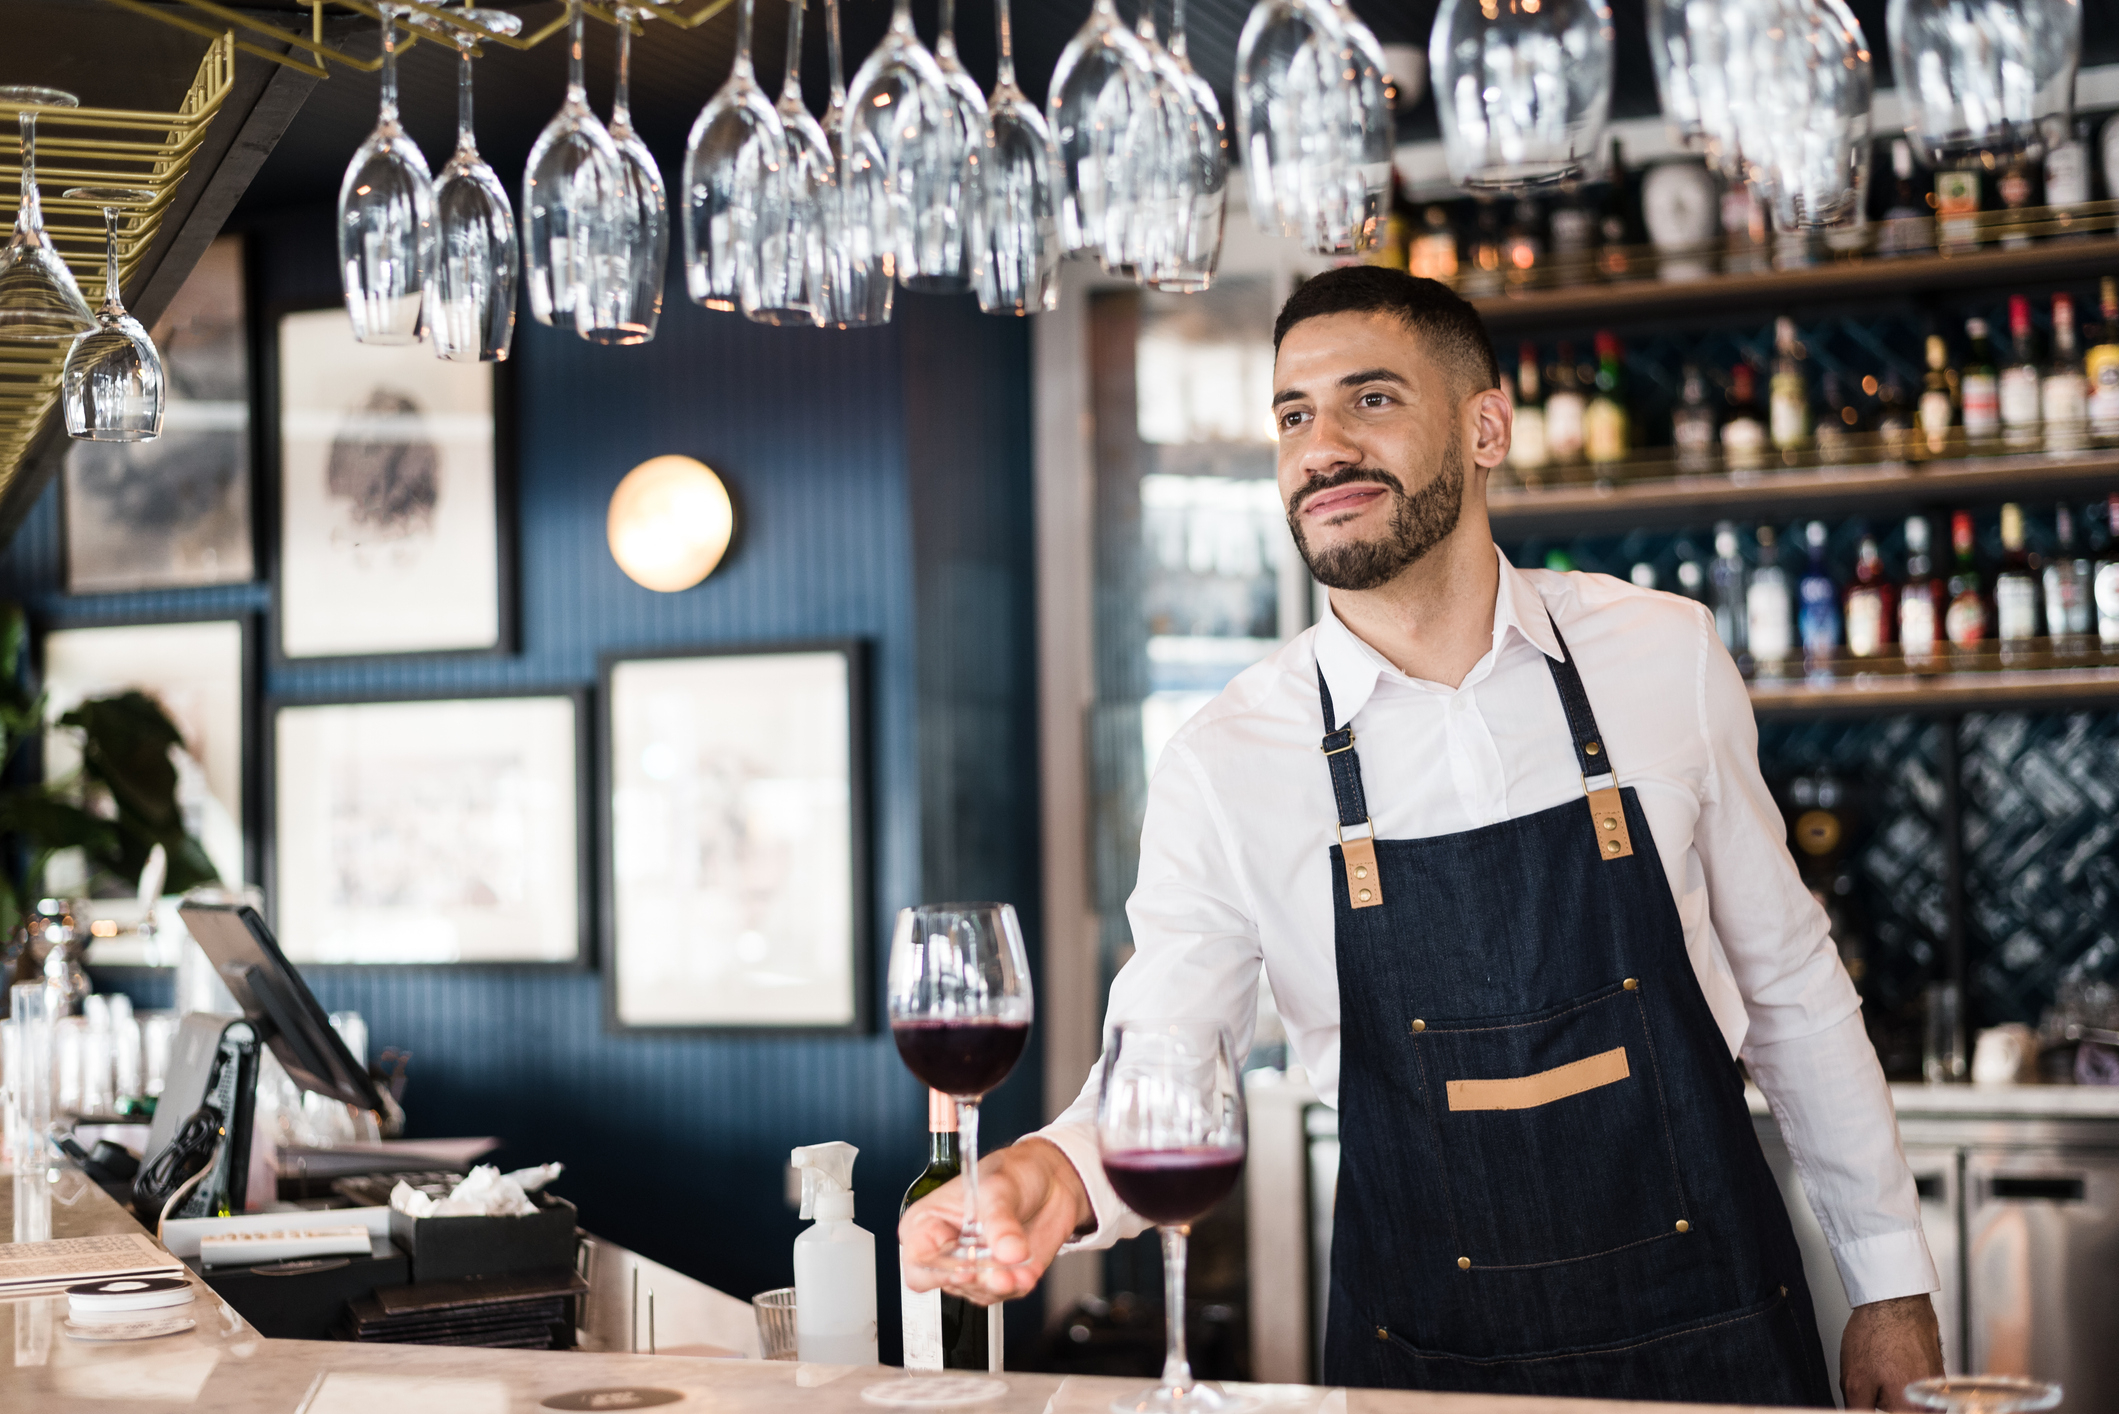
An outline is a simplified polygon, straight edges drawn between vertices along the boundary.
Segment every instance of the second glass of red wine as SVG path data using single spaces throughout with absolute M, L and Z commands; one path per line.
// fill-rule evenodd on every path
M 1105 1173 L 1120 1200 L 1160 1229 L 1164 1264 L 1167 1332 L 1166 1358 L 1161 1385 L 1112 1402 L 1115 1414 L 1220 1414 L 1247 1407 L 1248 1401 L 1192 1379 L 1185 1341 L 1185 1272 L 1189 1226 L 1232 1191 L 1242 1170 L 1248 1142 L 1242 1078 L 1228 1030 L 1211 1022 L 1160 1020 L 1123 1022 L 1112 1028 L 1104 1054 L 1097 1115 L 1099 1148 Z
M 943 903 L 905 909 L 899 915 L 889 963 L 888 1006 L 893 1035 L 902 1060 L 918 1079 L 956 1100 L 967 1210 L 953 1261 L 974 1271 L 991 1261 L 978 1220 L 978 1101 L 1007 1077 L 1024 1051 L 1034 1010 L 1031 977 L 1021 928 L 1013 907 L 1004 903 Z

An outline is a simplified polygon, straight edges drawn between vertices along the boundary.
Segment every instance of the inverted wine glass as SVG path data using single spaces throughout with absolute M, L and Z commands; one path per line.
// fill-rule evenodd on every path
M 711 309 L 734 312 L 740 305 L 759 307 L 759 254 L 761 233 L 785 227 L 788 198 L 785 128 L 775 107 L 755 79 L 751 45 L 755 0 L 739 0 L 736 54 L 730 76 L 702 110 L 691 129 L 684 166 L 686 275 L 689 297 Z
M 75 95 L 55 89 L 30 86 L 0 86 L 0 105 L 18 107 L 21 162 L 20 198 L 9 245 L 0 257 L 0 340 L 54 342 L 97 329 L 98 323 L 74 277 L 52 243 L 43 221 L 35 168 L 35 134 L 38 108 L 71 108 L 79 105 Z
M 119 274 L 119 223 L 124 208 L 150 205 L 156 198 L 154 191 L 116 188 L 74 188 L 64 192 L 66 199 L 93 202 L 102 208 L 106 233 L 104 299 L 95 313 L 98 327 L 75 337 L 62 374 L 62 395 L 68 435 L 77 439 L 110 442 L 143 442 L 160 435 L 165 407 L 165 378 L 161 358 L 147 330 L 122 305 Z
M 1233 1190 L 1244 1165 L 1248 1135 L 1241 1072 L 1228 1030 L 1214 1023 L 1185 1020 L 1124 1021 L 1113 1027 L 1103 1056 L 1097 1111 L 1098 1144 L 1104 1171 L 1118 1197 L 1133 1211 L 1157 1225 L 1162 1239 L 1167 1340 L 1162 1384 L 1112 1401 L 1115 1414 L 1214 1414 L 1244 1407 L 1247 1402 L 1192 1379 L 1185 1342 L 1185 1272 L 1189 1226 Z
M 395 34 L 396 5 L 380 2 L 376 8 L 383 28 L 379 123 L 351 160 L 342 179 L 338 207 L 338 246 L 343 295 L 356 340 L 383 345 L 407 345 L 419 339 L 423 297 L 435 260 L 435 229 L 431 173 L 422 153 L 402 127 L 399 116 Z
M 665 285 L 669 239 L 667 187 L 655 158 L 634 129 L 630 109 L 630 57 L 633 21 L 651 19 L 657 12 L 649 5 L 619 5 L 613 9 L 617 33 L 617 67 L 611 120 L 607 129 L 618 157 L 620 182 L 614 205 L 610 243 L 600 257 L 606 262 L 594 284 L 583 337 L 598 344 L 631 346 L 653 339 L 657 327 Z
M 1223 236 L 1228 159 L 1227 125 L 1211 86 L 1190 66 L 1184 16 L 1185 0 L 1172 0 L 1170 28 L 1158 66 L 1190 103 L 1182 129 L 1185 151 L 1171 155 L 1183 164 L 1177 224 L 1147 281 L 1157 289 L 1168 293 L 1189 293 L 1207 290 L 1215 274 Z
M 970 288 L 978 251 L 971 237 L 972 214 L 981 202 L 980 187 L 988 111 L 984 95 L 959 58 L 954 33 L 955 0 L 939 0 L 939 31 L 933 53 L 949 97 L 948 140 L 956 155 L 952 165 L 934 170 L 934 189 L 916 194 L 917 269 L 910 274 L 908 287 L 928 293 L 955 293 Z
M 1050 136 L 1043 115 L 1017 85 L 1012 56 L 1012 30 L 1009 0 L 995 0 L 999 52 L 997 83 L 987 103 L 987 122 L 981 154 L 978 199 L 973 209 L 974 288 L 984 313 L 1023 316 L 1056 308 L 1061 254 L 1054 194 Z
M 1307 164 L 1328 160 L 1331 154 L 1323 115 L 1300 110 L 1298 102 L 1312 101 L 1325 84 L 1323 77 L 1305 76 L 1298 83 L 1294 67 L 1318 63 L 1323 51 L 1309 42 L 1323 22 L 1312 0 L 1257 0 L 1239 36 L 1234 89 L 1235 117 L 1253 220 L 1261 230 L 1299 239 L 1309 224 L 1303 219 L 1301 191 L 1317 179 L 1304 173 Z
M 758 322 L 779 326 L 821 325 L 824 321 L 824 249 L 828 208 L 835 195 L 834 159 L 823 128 L 809 112 L 799 83 L 804 0 L 793 0 L 789 8 L 789 32 L 782 92 L 776 105 L 785 137 L 786 206 L 783 224 L 759 231 L 759 284 L 756 303 L 742 306 L 746 316 Z
M 1958 1414 L 2033 1414 L 2055 1408 L 2064 1396 L 2061 1384 L 2011 1375 L 1962 1375 L 1921 1379 L 1905 1386 L 1906 1400 L 1918 1408 Z
M 1150 56 L 1120 18 L 1114 0 L 1095 0 L 1089 18 L 1062 51 L 1048 87 L 1047 120 L 1058 162 L 1056 181 L 1062 245 L 1067 252 L 1094 251 L 1107 270 L 1128 267 L 1127 237 L 1132 230 L 1135 170 L 1124 147 L 1136 113 L 1148 103 Z
M 862 64 L 851 83 L 846 116 L 848 150 L 857 163 L 880 160 L 889 194 L 897 279 L 908 288 L 944 292 L 964 289 L 961 213 L 951 207 L 952 193 L 960 191 L 967 154 L 966 127 L 960 112 L 961 96 L 915 31 L 909 0 L 895 0 L 891 22 L 882 41 Z M 983 112 L 977 130 L 983 132 Z
M 1939 169 L 1979 162 L 1990 169 L 2017 158 L 2034 160 L 2069 138 L 2084 7 L 2072 0 L 1890 0 L 1885 21 L 1895 74 L 1910 76 L 1899 85 L 1906 104 L 1907 131 L 1923 163 Z
M 522 203 L 524 234 L 523 276 L 531 315 L 542 323 L 588 335 L 603 286 L 623 264 L 612 256 L 625 211 L 626 189 L 621 158 L 608 130 L 589 106 L 585 88 L 583 51 L 584 23 L 579 0 L 569 0 L 568 80 L 561 109 L 541 132 L 526 163 Z
M 835 328 L 875 327 L 890 322 L 895 290 L 895 248 L 888 177 L 881 148 L 865 131 L 857 145 L 849 140 L 838 0 L 825 0 L 831 93 L 822 125 L 833 163 L 834 189 L 824 204 L 822 323 Z
M 1329 56 L 1338 82 L 1318 98 L 1318 106 L 1332 124 L 1330 136 L 1339 149 L 1330 180 L 1319 196 L 1308 248 L 1320 254 L 1349 254 L 1372 248 L 1381 237 L 1383 215 L 1388 203 L 1395 129 L 1387 64 L 1379 41 L 1346 0 L 1329 0 Z M 1328 43 L 1325 29 L 1311 41 L 1321 47 Z
M 433 279 L 427 302 L 427 334 L 437 356 L 452 361 L 503 361 L 509 356 L 514 328 L 519 246 L 513 210 L 500 178 L 478 152 L 473 123 L 473 59 L 481 35 L 510 37 L 521 30 L 521 18 L 503 10 L 469 8 L 449 11 L 454 25 L 415 12 L 410 23 L 451 41 L 458 49 L 458 126 L 456 147 L 434 184 L 433 201 L 437 231 Z
M 1443 0 L 1430 37 L 1430 69 L 1451 181 L 1474 192 L 1516 191 L 1577 179 L 1594 170 L 1612 88 L 1613 46 L 1611 25 L 1601 0 L 1547 0 L 1533 11 L 1529 6 L 1490 7 L 1475 0 Z

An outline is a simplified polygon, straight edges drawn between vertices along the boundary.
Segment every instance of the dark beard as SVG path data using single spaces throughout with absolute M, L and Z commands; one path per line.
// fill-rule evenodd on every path
M 1377 468 L 1353 467 L 1306 485 L 1289 506 L 1288 521 L 1295 543 L 1313 578 L 1329 588 L 1353 591 L 1370 590 L 1386 584 L 1429 552 L 1456 529 L 1461 512 L 1464 484 L 1461 449 L 1454 437 L 1446 443 L 1438 476 L 1410 496 L 1396 475 Z M 1381 539 L 1347 543 L 1314 553 L 1307 544 L 1299 514 L 1300 506 L 1312 496 L 1353 482 L 1371 482 L 1388 487 L 1394 499 L 1389 529 Z

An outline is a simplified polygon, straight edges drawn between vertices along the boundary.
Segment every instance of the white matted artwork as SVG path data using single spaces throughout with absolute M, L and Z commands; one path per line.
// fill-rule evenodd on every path
M 426 345 L 381 346 L 356 342 L 342 308 L 288 313 L 278 321 L 277 371 L 280 463 L 279 650 L 290 659 L 499 649 L 503 644 L 501 548 L 494 428 L 494 365 L 439 361 Z
M 273 714 L 273 892 L 278 940 L 296 963 L 574 963 L 580 960 L 584 932 L 579 741 L 582 704 L 574 694 L 283 705 Z
M 731 1028 L 843 1030 L 859 1027 L 864 879 L 858 717 L 858 655 L 851 645 L 830 648 L 614 659 L 606 663 L 609 911 L 608 997 L 611 1022 L 622 1028 Z

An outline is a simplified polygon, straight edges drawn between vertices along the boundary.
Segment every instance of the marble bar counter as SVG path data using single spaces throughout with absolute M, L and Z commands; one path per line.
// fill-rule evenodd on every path
M 517 1351 L 263 1339 L 195 1277 L 194 1330 L 143 1342 L 94 1344 L 67 1337 L 64 1297 L 0 1303 L 0 1410 L 7 1414 L 410 1414 L 528 1414 L 554 1408 L 617 1410 L 656 1407 L 684 1414 L 880 1414 L 861 1391 L 904 1374 L 900 1370 L 664 1355 Z M 1301 1385 L 1250 1385 L 1259 1414 L 1531 1414 L 1561 1407 L 1557 1401 L 1330 1389 Z M 0 1182 L 0 1201 L 18 1238 L 35 1236 L 42 1195 L 49 1197 L 49 1237 L 85 1236 L 139 1230 L 133 1218 L 78 1172 L 62 1166 L 43 1178 L 17 1175 Z M 1109 1414 L 1112 1399 L 1141 1388 L 1142 1380 L 1009 1373 L 1004 1396 L 970 1408 L 976 1414 Z M 1567 1408 L 1623 1414 L 1679 1414 L 1706 1406 L 1568 1400 Z M 644 1398 L 626 1391 L 662 1391 Z

